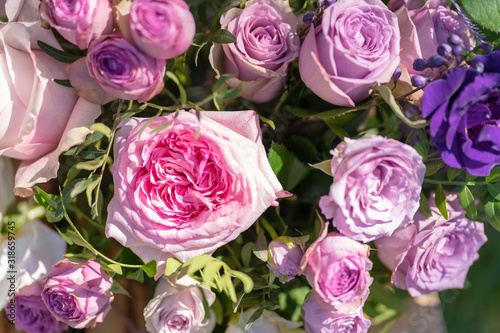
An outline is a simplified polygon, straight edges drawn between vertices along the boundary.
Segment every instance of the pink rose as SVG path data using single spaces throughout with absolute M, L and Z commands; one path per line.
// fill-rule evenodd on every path
M 16 186 L 18 194 L 28 195 L 32 192 L 26 189 L 37 183 L 44 182 L 56 177 L 59 165 L 58 158 L 61 153 L 84 140 L 85 136 L 90 132 L 88 128 L 100 113 L 100 107 L 78 98 L 74 90 L 55 83 L 53 79 L 68 80 L 68 65 L 59 62 L 47 55 L 38 48 L 36 41 L 41 40 L 54 47 L 59 48 L 58 44 L 50 31 L 40 27 L 39 21 L 25 24 L 17 23 L 0 24 L 0 59 L 5 65 L 0 76 L 0 108 L 3 121 L 0 127 L 0 155 L 23 160 L 16 174 Z
M 383 236 L 390 236 L 396 229 L 406 226 L 410 221 L 419 207 L 420 192 L 426 169 L 421 157 L 412 147 L 395 140 L 377 136 L 373 136 L 354 140 L 347 138 L 332 151 L 331 172 L 333 179 L 329 194 L 320 198 L 319 207 L 327 219 L 333 219 L 334 226 L 343 234 L 359 241 L 368 242 Z
M 407 0 L 405 5 L 396 11 L 402 36 L 406 36 L 401 41 L 401 62 L 408 70 L 410 74 L 422 73 L 413 69 L 413 63 L 415 59 L 420 58 L 427 59 L 438 52 L 436 50 L 440 44 L 446 43 L 450 34 L 456 34 L 463 40 L 465 48 L 469 48 L 475 44 L 472 34 L 462 17 L 455 11 L 450 9 L 446 0 L 430 0 L 424 3 L 424 0 Z
M 449 194 L 446 199 L 449 217 L 446 221 L 435 205 L 433 198 L 429 200 L 432 216 L 427 218 L 419 213 L 415 214 L 414 223 L 405 228 L 396 232 L 390 237 L 381 238 L 375 242 L 380 260 L 393 271 L 392 281 L 398 288 L 407 289 L 414 298 L 431 292 L 454 288 L 463 288 L 465 279 L 468 271 L 473 262 L 478 259 L 478 250 L 487 240 L 483 230 L 485 226 L 481 223 L 472 221 L 465 218 L 465 213 L 461 207 L 457 194 Z
M 216 72 L 218 78 L 223 74 L 231 73 L 236 76 L 227 80 L 229 86 L 234 89 L 243 83 L 243 97 L 258 103 L 266 102 L 279 95 L 286 80 L 288 64 L 298 56 L 300 44 L 299 38 L 295 32 L 298 22 L 289 5 L 287 0 L 274 1 L 270 0 L 254 0 L 246 2 L 246 9 L 232 8 L 221 17 L 221 27 L 230 31 L 237 38 L 237 42 L 226 44 L 214 44 L 211 49 L 209 58 L 212 66 Z
M 301 77 L 308 88 L 321 98 L 335 105 L 352 106 L 369 96 L 372 87 L 378 83 L 386 83 L 390 81 L 395 69 L 399 66 L 400 36 L 396 15 L 389 10 L 380 0 L 339 0 L 325 9 L 321 24 L 317 27 L 312 26 L 301 48 L 299 59 L 299 68 Z
M 81 259 L 63 259 L 56 264 L 48 276 L 44 279 L 43 284 L 42 299 L 48 309 L 56 319 L 65 323 L 74 328 L 80 329 L 86 327 L 95 327 L 97 322 L 102 322 L 104 318 L 111 308 L 114 297 L 111 291 L 112 280 L 96 261 Z
M 186 275 L 178 279 L 177 276 L 163 277 L 157 286 L 155 292 L 155 296 L 147 305 L 144 310 L 144 314 L 147 330 L 151 333 L 169 333 L 182 332 L 211 333 L 215 326 L 215 313 L 206 314 L 204 307 L 204 299 L 210 307 L 215 300 L 215 294 L 206 286 Z
M 304 319 L 305 323 L 305 327 L 308 333 L 367 333 L 371 324 L 370 320 L 364 318 L 362 307 L 360 307 L 349 313 L 339 313 L 334 311 L 326 310 L 317 303 L 315 298 L 310 294 L 302 306 Z
M 157 259 L 159 276 L 164 272 L 166 259 L 174 256 L 184 261 L 199 255 L 213 253 L 216 249 L 234 239 L 242 232 L 250 227 L 269 206 L 276 204 L 276 198 L 287 195 L 271 169 L 262 143 L 258 117 L 254 111 L 216 112 L 201 112 L 201 121 L 192 110 L 180 112 L 176 118 L 174 114 L 155 118 L 150 126 L 146 125 L 148 119 L 133 118 L 123 124 L 122 128 L 118 131 L 114 148 L 115 158 L 112 168 L 115 190 L 115 194 L 108 207 L 108 218 L 106 226 L 106 236 L 114 238 L 137 254 L 145 262 Z M 160 132 L 153 130 L 159 126 L 165 126 Z
M 303 238 L 280 236 L 269 243 L 268 248 L 269 257 L 267 266 L 272 270 L 276 277 L 277 277 L 283 282 L 287 282 L 291 280 L 299 273 L 300 267 L 300 262 L 303 256 L 305 249 L 305 242 L 309 237 Z
M 306 251 L 301 262 L 301 274 L 305 275 L 313 289 L 312 293 L 318 303 L 326 310 L 342 313 L 352 312 L 363 304 L 369 293 L 369 287 L 373 280 L 370 276 L 369 271 L 372 267 L 372 262 L 368 259 L 369 253 L 369 247 L 342 235 L 334 232 L 328 234 L 326 225 L 321 235 Z
M 74 0 L 69 2 L 66 0 L 43 0 L 40 9 L 40 17 L 44 20 L 52 27 L 56 29 L 65 39 L 76 45 L 81 49 L 86 49 L 93 40 L 104 34 L 109 34 L 113 29 L 112 8 L 110 0 Z
M 118 17 L 118 24 L 122 33 L 129 41 L 134 43 L 139 49 L 153 57 L 163 59 L 169 59 L 180 55 L 186 51 L 192 43 L 196 30 L 196 24 L 193 16 L 186 2 L 182 0 L 135 0 L 133 3 L 125 0 L 120 2 L 117 7 Z

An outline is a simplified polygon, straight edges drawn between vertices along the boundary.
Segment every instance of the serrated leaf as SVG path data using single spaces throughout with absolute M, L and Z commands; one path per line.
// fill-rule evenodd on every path
M 178 268 L 182 266 L 182 263 L 175 258 L 169 258 L 166 260 L 166 264 L 165 275 L 168 276 L 169 276 L 178 270 Z
M 448 213 L 446 205 L 446 197 L 443 188 L 441 184 L 439 184 L 436 190 L 435 197 L 435 202 L 436 206 L 442 215 L 447 221 L 448 219 Z
M 485 203 L 484 209 L 485 207 L 485 214 L 487 218 L 490 223 L 496 230 L 500 231 L 500 201 L 499 201 L 490 200 Z
M 215 43 L 222 44 L 233 43 L 237 40 L 235 36 L 232 33 L 225 29 L 219 29 L 211 36 L 210 40 Z
M 500 184 L 494 184 L 488 183 L 487 186 L 488 192 L 492 195 L 495 200 L 500 201 Z
M 41 50 L 45 52 L 46 54 L 62 63 L 72 63 L 77 60 L 81 58 L 80 56 L 77 56 L 69 54 L 63 51 L 57 49 L 39 40 L 37 43 Z
M 144 281 L 144 271 L 141 269 L 139 269 L 134 272 L 127 275 L 126 278 L 138 281 L 138 282 L 143 283 Z
M 153 260 L 148 263 L 141 266 L 141 269 L 151 278 L 155 276 L 157 272 L 157 265 L 155 260 Z
M 126 289 L 123 288 L 118 282 L 114 281 L 113 282 L 111 288 L 110 288 L 112 292 L 118 294 L 122 294 L 126 295 L 131 298 L 131 296 Z
M 497 0 L 462 0 L 462 4 L 464 8 L 467 12 L 473 19 L 476 22 L 484 27 L 497 32 L 500 32 L 500 2 Z
M 462 170 L 463 169 L 458 169 L 450 167 L 448 167 L 447 170 L 447 177 L 448 181 L 453 181 L 457 176 L 461 174 Z
M 477 210 L 476 206 L 474 202 L 474 198 L 470 190 L 467 186 L 464 186 L 460 193 L 460 201 L 462 206 L 466 213 L 467 218 L 471 220 L 475 220 L 477 216 Z

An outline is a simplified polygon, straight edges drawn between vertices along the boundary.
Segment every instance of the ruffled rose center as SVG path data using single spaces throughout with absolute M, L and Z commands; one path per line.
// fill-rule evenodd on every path
M 172 14 L 176 13 L 176 7 L 168 3 L 145 1 L 137 1 L 133 3 L 131 11 L 131 19 L 136 28 L 139 35 L 146 38 L 151 39 L 160 38 L 165 40 L 174 39 L 182 28 L 181 22 L 177 22 L 177 18 Z
M 328 267 L 328 271 L 323 278 L 325 279 L 325 291 L 330 297 L 337 298 L 345 295 L 356 288 L 360 281 L 360 274 L 359 265 L 357 262 L 356 258 L 346 258 L 342 260 L 334 262 Z
M 54 21 L 57 23 L 63 23 L 61 22 L 69 23 L 73 23 L 75 27 L 78 22 L 74 20 L 86 17 L 89 10 L 88 1 L 74 0 L 63 0 L 57 1 L 53 0 L 49 0 L 48 3 L 51 8 Z M 67 26 L 67 24 L 64 25 Z
M 83 315 L 83 313 L 79 306 L 78 302 L 74 296 L 63 291 L 45 291 L 44 296 L 50 310 L 59 318 L 72 320 L 76 320 L 80 319 Z

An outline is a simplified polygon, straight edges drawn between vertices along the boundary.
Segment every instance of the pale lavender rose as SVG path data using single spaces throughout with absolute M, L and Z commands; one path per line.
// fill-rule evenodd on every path
M 249 228 L 270 205 L 277 205 L 276 199 L 287 195 L 271 169 L 262 142 L 258 116 L 254 111 L 216 112 L 203 111 L 199 122 L 194 110 L 188 112 L 181 109 L 176 118 L 174 114 L 155 118 L 148 126 L 149 119 L 134 118 L 125 122 L 117 133 L 114 148 L 114 163 L 112 167 L 115 193 L 108 207 L 108 218 L 106 226 L 106 236 L 114 238 L 133 251 L 145 262 L 156 260 L 158 265 L 158 278 L 165 270 L 166 259 L 173 256 L 184 262 L 189 259 L 204 254 L 211 254 L 218 248 L 236 238 L 240 233 Z M 166 127 L 160 131 L 153 130 L 160 126 Z
M 407 69 L 410 74 L 422 73 L 413 69 L 413 63 L 415 59 L 420 58 L 428 59 L 437 53 L 436 49 L 441 44 L 446 43 L 450 34 L 457 34 L 462 40 L 466 49 L 475 45 L 472 34 L 462 17 L 455 11 L 450 9 L 447 0 L 430 0 L 426 2 L 422 0 L 407 0 L 404 6 L 400 8 L 395 12 L 398 18 L 401 35 L 405 37 L 401 41 L 401 62 Z
M 308 88 L 321 98 L 335 105 L 352 106 L 369 96 L 372 87 L 378 83 L 386 83 L 390 81 L 395 70 L 400 62 L 399 54 L 400 50 L 400 36 L 396 14 L 392 12 L 379 0 L 339 0 L 325 9 L 321 24 L 315 28 L 312 24 L 310 30 L 301 48 L 299 59 L 299 68 L 301 77 Z
M 67 324 L 57 320 L 48 310 L 41 298 L 42 286 L 41 282 L 37 281 L 34 284 L 21 288 L 5 309 L 7 315 L 15 324 L 16 330 L 24 331 L 28 333 L 60 333 L 65 332 L 68 328 Z M 14 308 L 14 312 L 10 311 Z
M 111 33 L 113 29 L 112 7 L 110 0 L 43 0 L 40 6 L 40 17 L 44 20 L 52 27 L 56 29 L 65 39 L 76 45 L 81 49 L 86 49 L 91 42 L 102 35 Z
M 79 329 L 86 327 L 95 327 L 97 322 L 102 322 L 111 307 L 114 297 L 111 291 L 112 281 L 111 277 L 103 270 L 98 262 L 92 260 L 78 259 L 63 259 L 54 265 L 53 269 L 50 273 L 43 281 L 42 299 L 48 309 L 54 316 L 58 320 L 66 323 L 71 327 Z
M 23 160 L 16 174 L 15 186 L 17 195 L 28 195 L 32 193 L 31 188 L 34 184 L 44 182 L 56 177 L 59 165 L 58 158 L 60 154 L 74 145 L 82 142 L 89 131 L 89 127 L 100 113 L 100 107 L 78 98 L 74 90 L 55 83 L 53 79 L 68 80 L 68 65 L 57 61 L 46 54 L 38 47 L 37 41 L 40 40 L 56 48 L 60 48 L 53 34 L 48 30 L 41 28 L 40 22 L 24 23 L 13 22 L 6 24 L 0 23 L 0 60 L 4 64 L 0 78 L 0 106 L 2 121 L 0 128 L 0 155 Z
M 414 298 L 431 292 L 454 288 L 463 288 L 465 279 L 468 271 L 473 262 L 478 259 L 478 250 L 487 240 L 482 223 L 471 221 L 465 218 L 465 213 L 461 207 L 458 195 L 451 194 L 446 196 L 448 215 L 448 220 L 444 219 L 435 204 L 433 198 L 429 199 L 432 216 L 427 218 L 419 213 L 415 214 L 414 223 L 405 229 L 399 230 L 390 237 L 385 237 L 375 241 L 380 259 L 387 267 L 393 271 L 392 281 L 398 288 L 407 289 Z
M 313 290 L 312 294 L 316 300 L 325 310 L 336 311 L 340 313 L 349 313 L 363 305 L 369 293 L 369 287 L 373 280 L 370 276 L 369 271 L 372 267 L 372 262 L 368 259 L 369 253 L 369 247 L 345 236 L 334 232 L 328 234 L 326 225 L 321 235 L 306 251 L 302 259 L 300 273 L 305 275 Z
M 226 333 L 298 333 L 305 333 L 304 329 L 299 327 L 302 326 L 302 322 L 295 322 L 282 318 L 275 312 L 265 309 L 260 317 L 252 323 L 248 330 L 246 328 L 248 321 L 253 313 L 259 309 L 255 307 L 247 310 L 243 313 L 243 320 L 237 323 L 238 324 L 229 323 L 225 332 Z
M 12 237 L 10 240 L 8 234 L 0 234 L 0 308 L 4 307 L 8 299 L 14 297 L 9 290 L 11 289 L 15 290 L 33 284 L 35 281 L 40 280 L 50 271 L 52 266 L 64 257 L 66 250 L 66 243 L 62 237 L 55 231 L 46 226 L 39 219 L 25 222 L 21 225 L 17 224 L 17 229 L 14 230 L 15 234 L 15 245 Z M 14 223 L 10 222 L 6 227 L 13 227 Z M 15 276 L 8 271 L 16 271 Z M 10 232 L 14 229 L 8 229 Z M 50 247 L 50 251 L 46 250 Z
M 283 282 L 287 282 L 291 280 L 299 273 L 301 260 L 305 250 L 305 243 L 309 237 L 292 237 L 282 236 L 275 239 L 269 243 L 268 248 L 269 257 L 267 266 L 272 270 L 276 277 L 277 277 Z
M 33 22 L 39 20 L 39 12 L 40 0 L 2 0 L 0 6 L 0 18 L 9 22 Z
M 243 83 L 243 97 L 258 103 L 266 102 L 279 95 L 286 79 L 288 64 L 298 56 L 300 45 L 299 37 L 295 32 L 298 22 L 289 5 L 287 0 L 274 1 L 270 0 L 254 0 L 246 2 L 246 9 L 232 8 L 221 17 L 221 27 L 230 31 L 237 38 L 236 42 L 227 44 L 214 44 L 211 49 L 209 59 L 212 66 L 216 72 L 218 78 L 223 74 L 232 74 L 236 76 L 225 80 L 232 89 Z
M 308 333 L 366 333 L 371 325 L 370 320 L 364 318 L 362 307 L 360 307 L 353 311 L 348 313 L 340 313 L 323 309 L 316 301 L 315 297 L 310 294 L 304 303 L 302 307 L 305 324 L 305 328 Z
M 103 36 L 91 43 L 86 59 L 81 59 L 72 64 L 70 75 L 71 82 L 79 92 L 87 90 L 88 81 L 83 77 L 86 75 L 95 80 L 102 90 L 111 96 L 108 101 L 117 98 L 128 100 L 137 100 L 141 103 L 148 101 L 160 92 L 164 86 L 163 78 L 166 68 L 165 60 L 154 58 L 144 53 L 126 40 L 119 32 L 109 36 Z M 85 73 L 85 66 L 89 73 Z M 91 89 L 98 90 L 95 87 Z
M 147 305 L 144 310 L 145 321 L 148 332 L 153 333 L 173 333 L 178 332 L 207 333 L 211 333 L 215 326 L 215 314 L 211 309 L 209 314 L 205 313 L 204 304 L 204 299 L 210 307 L 215 300 L 215 295 L 208 287 L 186 275 L 178 279 L 177 276 L 163 277 L 160 281 L 156 288 L 154 297 Z
M 333 182 L 328 195 L 321 197 L 319 207 L 327 219 L 333 219 L 334 226 L 343 234 L 359 241 L 366 242 L 385 236 L 390 236 L 396 229 L 406 226 L 410 221 L 419 207 L 420 192 L 426 169 L 421 157 L 414 148 L 398 141 L 380 136 L 373 136 L 354 140 L 347 138 L 332 151 L 331 171 Z
M 141 50 L 153 57 L 163 59 L 169 59 L 180 55 L 187 50 L 193 40 L 196 30 L 196 24 L 193 16 L 190 11 L 189 7 L 184 0 L 138 0 L 131 2 L 124 0 L 117 4 L 118 24 L 122 33 L 129 41 L 134 43 Z

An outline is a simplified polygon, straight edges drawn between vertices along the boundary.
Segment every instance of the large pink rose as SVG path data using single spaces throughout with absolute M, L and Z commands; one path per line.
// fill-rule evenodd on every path
M 481 223 L 471 221 L 465 218 L 465 213 L 461 207 L 458 195 L 454 194 L 446 197 L 449 220 L 444 219 L 435 204 L 432 197 L 429 201 L 432 214 L 428 219 L 419 213 L 415 215 L 414 223 L 404 229 L 396 231 L 391 237 L 385 237 L 375 241 L 380 259 L 387 267 L 393 271 L 392 281 L 398 288 L 407 289 L 412 296 L 417 297 L 435 291 L 440 291 L 452 288 L 463 288 L 467 272 L 474 261 L 478 259 L 478 250 L 487 240 L 483 230 L 485 226 Z
M 200 122 L 194 112 L 181 111 L 174 119 L 174 114 L 155 118 L 150 126 L 146 124 L 148 119 L 134 118 L 124 123 L 115 142 L 115 161 L 112 169 L 114 180 L 115 194 L 108 207 L 108 218 L 106 226 L 106 236 L 114 238 L 133 251 L 146 262 L 158 260 L 158 276 L 164 273 L 166 259 L 173 256 L 183 261 L 202 254 L 211 254 L 219 247 L 234 239 L 243 231 L 250 227 L 270 205 L 276 204 L 276 199 L 286 195 L 268 163 L 264 147 L 261 142 L 261 135 L 258 118 L 254 111 L 220 112 L 202 112 Z M 155 127 L 167 125 L 160 131 L 155 131 Z
M 333 219 L 333 224 L 342 234 L 363 242 L 368 242 L 383 236 L 389 236 L 396 230 L 407 225 L 413 217 L 419 206 L 420 192 L 426 169 L 421 157 L 412 147 L 395 140 L 379 136 L 372 136 L 355 140 L 347 138 L 332 151 L 331 170 L 333 181 L 328 195 L 324 196 L 320 199 L 319 206 L 327 219 Z
M 246 9 L 232 8 L 221 17 L 221 27 L 228 30 L 236 36 L 236 42 L 227 44 L 214 44 L 210 52 L 210 62 L 218 77 L 223 74 L 231 73 L 236 76 L 227 80 L 229 86 L 234 88 L 243 83 L 243 91 L 242 96 L 250 100 L 260 103 L 266 102 L 277 96 L 281 90 L 286 79 L 288 64 L 298 56 L 300 41 L 295 31 L 297 26 L 297 19 L 290 8 L 287 0 L 274 1 L 270 0 L 253 0 L 246 3 Z
M 447 42 L 449 35 L 453 33 L 459 36 L 463 41 L 466 49 L 475 44 L 472 34 L 462 17 L 455 11 L 450 9 L 446 0 L 430 0 L 426 2 L 422 0 L 407 0 L 404 6 L 400 8 L 395 12 L 397 16 L 402 37 L 404 36 L 401 41 L 401 62 L 408 70 L 410 74 L 422 73 L 414 70 L 413 65 L 414 59 L 421 58 L 427 59 L 438 52 L 435 51 L 439 45 Z
M 339 0 L 325 9 L 321 24 L 315 28 L 312 26 L 301 48 L 299 59 L 299 68 L 301 77 L 308 88 L 321 98 L 335 105 L 350 106 L 368 97 L 371 88 L 378 83 L 385 83 L 389 82 L 400 61 L 399 57 L 400 47 L 400 35 L 396 15 L 392 12 L 379 0 Z
M 305 275 L 313 289 L 312 294 L 320 306 L 326 310 L 342 313 L 349 313 L 362 306 L 369 293 L 369 287 L 373 280 L 370 276 L 369 271 L 372 267 L 372 262 L 368 259 L 369 253 L 369 247 L 347 237 L 335 232 L 327 234 L 327 227 L 325 227 L 321 235 L 306 251 L 301 262 L 301 273 Z
M 46 21 L 54 28 L 65 38 L 72 43 L 76 45 L 81 49 L 85 49 L 89 47 L 90 42 L 102 35 L 110 33 L 113 29 L 113 22 L 111 1 L 107 0 L 74 0 L 69 2 L 64 0 L 43 0 L 40 9 L 40 15 L 42 19 Z
M 53 79 L 68 80 L 68 65 L 58 62 L 39 49 L 36 41 L 41 40 L 55 47 L 60 48 L 50 30 L 42 29 L 39 22 L 22 24 L 14 23 L 0 24 L 0 57 L 2 64 L 0 71 L 0 116 L 2 120 L 0 127 L 0 155 L 23 160 L 16 174 L 16 186 L 18 194 L 30 194 L 29 190 L 21 190 L 55 177 L 59 166 L 58 157 L 62 152 L 83 141 L 86 135 L 90 132 L 88 128 L 100 113 L 100 107 L 79 98 L 74 90 L 55 83 Z

